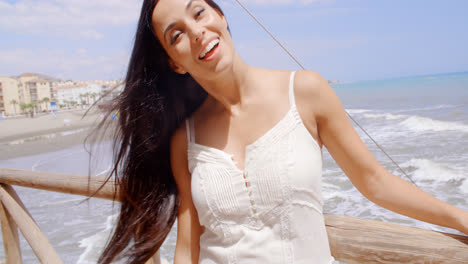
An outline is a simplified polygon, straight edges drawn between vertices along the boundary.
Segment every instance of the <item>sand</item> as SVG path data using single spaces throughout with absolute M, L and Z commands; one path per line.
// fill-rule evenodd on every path
M 82 109 L 57 112 L 56 117 L 49 113 L 42 113 L 32 118 L 28 117 L 24 117 L 0 120 L 0 160 L 5 160 L 18 157 L 32 155 L 59 150 L 79 144 L 83 144 L 85 139 L 94 129 L 97 123 L 103 119 L 103 113 L 96 111 L 91 111 L 85 118 L 83 116 L 86 110 Z

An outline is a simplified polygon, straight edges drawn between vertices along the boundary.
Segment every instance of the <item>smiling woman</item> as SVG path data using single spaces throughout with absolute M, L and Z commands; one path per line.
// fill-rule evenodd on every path
M 159 249 L 174 222 L 178 217 L 178 230 L 175 263 L 331 263 L 333 259 L 330 252 L 322 211 L 321 185 L 322 167 L 322 146 L 326 146 L 329 152 L 361 193 L 380 206 L 414 218 L 449 227 L 468 233 L 468 213 L 440 201 L 393 175 L 380 165 L 362 142 L 348 120 L 339 100 L 328 84 L 319 74 L 309 71 L 295 72 L 255 68 L 246 64 L 236 52 L 224 14 L 212 0 L 144 0 L 124 91 L 115 101 L 113 112 L 120 112 L 119 125 L 115 139 L 115 161 L 112 174 L 120 187 L 121 209 L 116 229 L 98 263 L 109 263 L 117 258 L 127 256 L 129 263 L 144 263 Z

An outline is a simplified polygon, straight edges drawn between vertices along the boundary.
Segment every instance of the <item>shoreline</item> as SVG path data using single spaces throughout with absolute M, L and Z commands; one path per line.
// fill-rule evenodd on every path
M 22 118 L 8 119 L 0 121 L 0 160 L 7 160 L 27 156 L 56 151 L 77 145 L 84 144 L 86 138 L 91 134 L 103 117 L 103 114 L 97 110 L 91 111 L 83 118 L 86 109 L 79 109 L 70 111 L 58 112 L 56 118 L 49 114 L 37 116 L 33 118 Z

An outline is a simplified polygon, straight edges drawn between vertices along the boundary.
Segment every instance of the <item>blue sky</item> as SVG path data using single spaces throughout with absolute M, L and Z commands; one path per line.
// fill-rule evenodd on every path
M 439 73 L 468 71 L 468 35 L 466 29 L 468 25 L 468 1 L 462 0 L 431 1 L 413 0 L 242 0 L 244 4 L 292 51 L 306 68 L 320 72 L 326 79 L 351 81 Z M 84 80 L 101 79 L 123 79 L 127 63 L 142 0 L 0 0 L 0 76 L 18 75 L 24 72 L 37 72 L 64 79 Z M 299 69 L 292 61 L 233 0 L 218 0 L 228 18 L 237 49 L 243 59 L 254 66 L 282 69 Z

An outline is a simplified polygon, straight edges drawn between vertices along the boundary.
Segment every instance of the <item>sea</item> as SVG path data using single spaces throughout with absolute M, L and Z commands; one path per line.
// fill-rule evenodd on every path
M 349 114 L 359 125 L 353 124 L 364 142 L 381 164 L 391 172 L 408 181 L 412 181 L 420 188 L 441 200 L 468 211 L 468 72 L 418 76 L 335 84 L 331 85 Z M 98 199 L 87 200 L 80 196 L 69 195 L 19 187 L 15 187 L 26 207 L 65 263 L 78 263 L 82 264 L 95 263 L 114 225 L 118 209 L 118 204 Z M 408 225 L 422 228 L 461 234 L 455 230 L 436 226 L 408 218 L 389 211 L 374 204 L 361 195 L 333 160 L 324 147 L 323 154 L 323 187 L 324 213 L 328 214 L 352 216 Z M 80 145 L 54 152 L 0 161 L 0 167 L 16 168 L 37 171 L 44 171 L 80 174 L 105 175 L 111 165 L 110 143 L 103 143 L 100 148 L 101 154 L 90 158 L 86 149 Z M 161 257 L 172 264 L 177 232 L 174 227 L 161 249 Z M 24 263 L 40 263 L 26 242 L 21 236 L 21 244 Z M 398 165 L 394 164 L 373 142 L 367 135 L 371 136 Z M 0 248 L 0 259 L 4 257 L 3 248 Z

